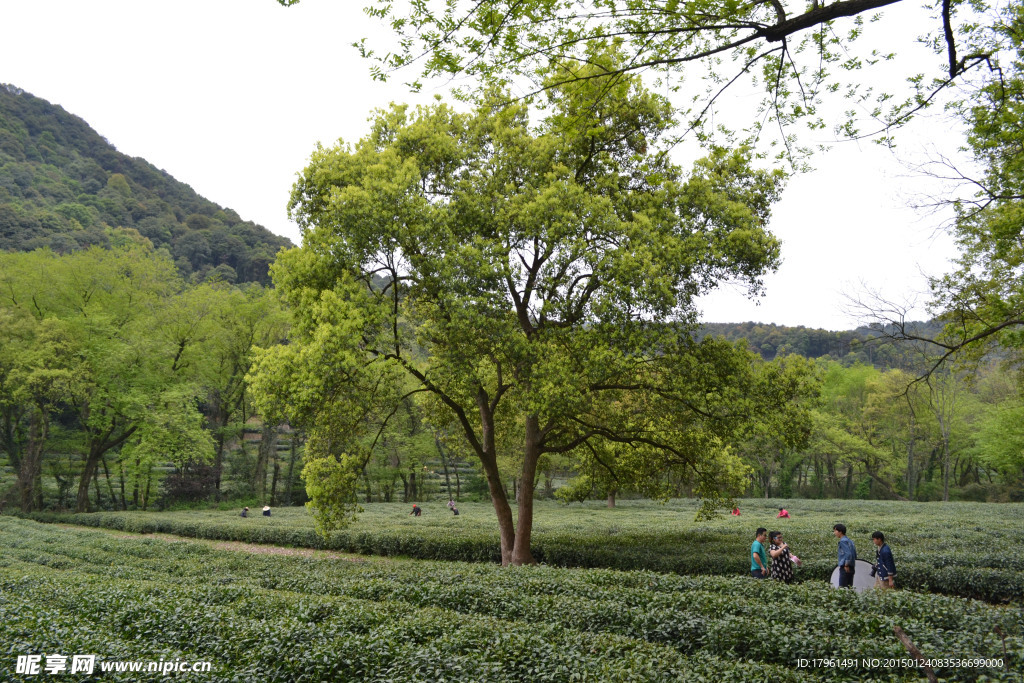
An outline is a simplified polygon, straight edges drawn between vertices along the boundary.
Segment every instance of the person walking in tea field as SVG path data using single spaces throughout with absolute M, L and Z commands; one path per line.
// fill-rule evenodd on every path
M 755 539 L 751 547 L 751 577 L 757 579 L 763 579 L 767 577 L 769 571 L 767 559 L 767 554 L 764 547 L 764 543 L 767 539 L 765 528 L 758 528 L 755 535 Z
M 893 556 L 890 548 L 886 542 L 884 534 L 880 531 L 877 531 L 872 534 L 872 541 L 876 548 L 876 562 L 870 574 L 875 577 L 875 588 L 895 588 L 894 581 L 896 570 Z
M 846 534 L 847 529 L 844 524 L 838 523 L 833 526 L 833 531 L 838 541 L 837 565 L 839 568 L 839 587 L 852 588 L 857 556 L 855 547 L 852 541 Z
M 777 580 L 787 583 L 791 583 L 793 579 L 793 564 L 788 544 L 782 539 L 782 532 L 778 531 L 772 531 L 769 535 L 769 541 L 770 543 L 768 552 L 771 558 L 770 573 L 771 578 Z

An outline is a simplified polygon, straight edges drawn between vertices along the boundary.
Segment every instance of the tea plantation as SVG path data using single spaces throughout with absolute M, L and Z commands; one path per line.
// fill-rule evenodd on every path
M 906 659 L 907 654 L 892 628 L 899 625 L 928 658 L 1001 660 L 988 668 L 937 665 L 936 674 L 949 680 L 1019 681 L 1024 664 L 1024 614 L 1019 607 L 905 591 L 859 595 L 811 581 L 792 586 L 741 577 L 685 576 L 654 572 L 544 567 L 501 568 L 493 564 L 383 558 L 293 557 L 221 550 L 203 542 L 131 537 L 100 530 L 60 527 L 0 516 L 0 679 L 6 680 L 423 681 L 683 681 L 920 680 L 921 672 L 913 667 L 798 668 L 799 659 Z M 108 674 L 87 678 L 71 673 L 32 676 L 16 674 L 16 656 L 35 653 L 96 654 L 101 660 L 205 660 L 213 663 L 212 673 L 170 677 Z M 287 533 L 299 519 L 242 519 Z M 626 510 L 622 520 L 638 518 L 638 510 Z
M 793 551 L 805 561 L 796 581 L 826 581 L 835 564 L 836 542 L 831 530 L 835 522 L 845 523 L 861 557 L 873 562 L 874 550 L 869 535 L 876 530 L 884 531 L 895 555 L 901 588 L 979 599 L 995 603 L 1024 601 L 1024 546 L 1020 535 L 1024 524 L 1024 504 L 924 503 L 817 500 L 784 501 L 742 500 L 740 517 L 723 516 L 707 522 L 695 522 L 696 502 L 676 499 L 664 505 L 647 501 L 625 501 L 612 510 L 599 503 L 565 505 L 539 500 L 536 508 L 533 553 L 538 562 L 556 566 L 643 570 L 690 575 L 738 576 L 747 574 L 747 553 L 756 527 L 782 530 Z M 193 537 L 329 549 L 373 555 L 403 556 L 423 559 L 498 562 L 500 555 L 494 511 L 487 503 L 460 503 L 460 516 L 454 518 L 442 502 L 424 504 L 423 517 L 410 517 L 407 504 L 368 504 L 356 524 L 324 541 L 314 533 L 312 522 L 304 508 L 278 509 L 269 517 L 238 518 L 237 511 L 197 511 L 164 513 L 116 512 L 70 515 L 38 515 L 39 519 L 144 533 L 163 532 Z M 793 518 L 775 520 L 778 505 L 786 504 Z

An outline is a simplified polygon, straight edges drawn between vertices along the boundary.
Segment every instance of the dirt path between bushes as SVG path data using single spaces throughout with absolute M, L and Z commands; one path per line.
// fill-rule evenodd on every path
M 195 538 L 164 533 L 139 534 L 98 527 L 91 527 L 68 524 L 56 524 L 55 526 L 62 528 L 102 533 L 121 538 L 155 539 L 167 542 L 190 542 L 203 544 L 218 550 L 256 554 L 335 559 L 357 563 L 364 563 L 384 560 L 387 558 L 371 558 L 355 554 L 349 554 L 325 550 L 248 543 L 233 541 L 220 541 Z

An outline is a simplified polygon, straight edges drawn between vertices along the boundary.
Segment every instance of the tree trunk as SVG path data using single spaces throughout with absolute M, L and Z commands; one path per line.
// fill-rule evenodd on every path
M 124 469 L 123 461 L 119 460 L 118 464 L 119 466 L 119 475 L 121 498 L 121 508 L 123 511 L 127 511 L 127 502 L 125 486 Z
M 22 453 L 18 478 L 18 486 L 20 494 L 20 505 L 22 512 L 31 512 L 36 505 L 41 491 L 37 490 L 41 475 L 41 462 L 46 439 L 48 435 L 48 420 L 46 415 L 39 411 L 33 411 L 30 417 L 28 442 Z
M 101 460 L 107 483 L 108 489 L 113 507 L 116 511 L 118 507 L 117 498 L 113 488 L 108 466 L 104 455 Z
M 217 439 L 217 447 L 215 453 L 214 466 L 215 490 L 214 494 L 215 500 L 219 502 L 221 498 L 221 485 L 224 454 L 224 436 L 222 427 Z
M 914 500 L 914 451 L 916 431 L 916 416 L 911 412 L 909 430 L 909 437 L 907 443 L 907 496 L 910 501 Z
M 839 491 L 839 481 L 834 462 L 830 459 L 826 460 L 828 479 L 837 495 Z
M 215 455 L 213 467 L 214 475 L 214 497 L 219 503 L 221 488 L 221 477 L 223 462 L 225 443 L 226 419 L 221 407 L 222 403 L 219 395 L 215 395 L 215 399 L 217 406 L 213 411 L 213 422 L 217 426 L 215 443 L 216 443 Z
M 479 455 L 488 485 L 489 492 L 499 525 L 502 565 L 506 566 L 512 563 L 516 537 L 512 514 L 501 476 L 497 466 L 496 445 L 493 417 L 486 396 L 482 390 L 477 393 L 477 403 L 481 418 L 481 441 Z
M 541 440 L 539 418 L 535 415 L 526 417 L 526 429 L 522 475 L 519 480 L 517 494 L 518 511 L 513 550 L 510 563 L 516 566 L 536 564 L 531 551 L 534 493 L 536 478 L 536 470 L 540 455 L 540 444 Z
M 259 496 L 260 501 L 263 502 L 266 495 L 266 477 L 267 469 L 271 452 L 276 448 L 277 427 L 264 423 L 261 429 L 261 437 L 257 457 L 257 461 L 255 471 L 253 477 L 253 485 L 254 493 Z
M 14 472 L 19 472 L 21 467 L 21 447 L 16 436 L 16 428 L 21 420 L 21 415 L 15 415 L 15 408 L 7 408 L 2 413 L 3 418 L 0 424 L 0 450 L 7 453 L 9 463 Z
M 101 434 L 89 431 L 88 445 L 89 449 L 81 477 L 76 504 L 76 512 L 87 512 L 89 505 L 89 486 L 96 473 L 102 457 L 107 451 L 124 443 L 136 430 L 138 426 L 133 426 L 124 430 L 121 434 L 114 436 L 118 427 L 116 420 L 105 433 Z
M 276 493 L 280 472 L 280 463 L 278 459 L 275 455 L 271 487 L 270 504 L 272 507 L 276 507 Z
M 98 478 L 98 470 L 93 480 L 94 481 L 95 499 L 95 508 L 98 510 L 102 509 L 102 503 L 100 486 Z
M 865 466 L 865 471 L 871 479 L 872 484 L 876 485 L 891 497 L 900 501 L 907 501 L 907 499 L 896 492 L 896 491 L 892 484 L 880 475 L 872 468 Z
M 444 469 L 445 485 L 446 491 L 450 500 L 452 499 L 451 484 L 447 459 L 436 432 L 434 434 L 435 445 L 440 457 Z
M 606 504 L 608 508 L 615 508 L 616 504 L 616 495 L 617 491 L 613 488 L 608 491 Z
M 507 496 L 499 474 L 494 454 L 485 452 L 481 459 L 488 486 L 489 492 L 499 525 L 502 565 L 506 566 L 512 563 L 513 553 L 516 537 L 513 519 Z
M 366 467 L 364 466 L 362 470 L 363 478 L 365 486 L 365 494 L 366 498 L 365 502 L 368 504 L 372 502 L 372 486 L 368 474 Z
M 297 456 L 297 444 L 298 436 L 294 429 L 291 435 L 289 463 L 286 478 L 286 484 L 287 488 L 285 504 L 290 506 L 293 502 L 294 476 L 295 463 Z
M 80 480 L 78 493 L 76 503 L 76 513 L 89 512 L 89 486 L 96 474 L 102 453 L 99 449 L 99 443 L 92 442 L 90 446 Z
M 944 434 L 943 443 L 942 475 L 943 479 L 943 501 L 948 503 L 949 499 L 950 469 L 950 460 L 949 443 L 948 439 Z

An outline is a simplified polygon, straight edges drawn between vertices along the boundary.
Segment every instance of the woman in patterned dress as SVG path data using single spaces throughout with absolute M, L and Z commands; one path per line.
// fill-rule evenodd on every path
M 772 531 L 769 535 L 769 554 L 771 558 L 770 575 L 772 579 L 778 580 L 787 583 L 791 583 L 793 579 L 793 565 L 788 545 L 782 538 L 782 532 L 778 531 Z

